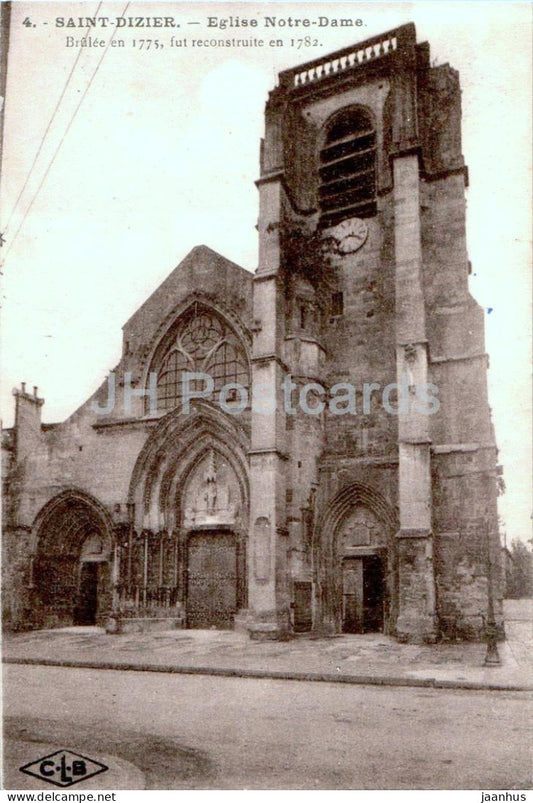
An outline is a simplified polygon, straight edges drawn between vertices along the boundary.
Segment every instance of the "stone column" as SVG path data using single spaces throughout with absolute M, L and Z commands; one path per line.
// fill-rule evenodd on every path
M 399 493 L 400 529 L 396 537 L 398 557 L 399 585 L 398 615 L 396 630 L 398 638 L 405 641 L 433 641 L 436 633 L 435 608 L 435 585 L 433 555 L 429 418 L 427 414 L 419 412 L 413 403 L 416 396 L 416 386 L 428 382 L 428 364 L 424 301 L 422 282 L 422 263 L 418 156 L 415 152 L 396 156 L 393 161 L 396 280 L 396 347 L 397 381 L 408 402 L 408 411 L 399 414 Z
M 121 532 L 115 530 L 112 555 L 111 572 L 112 596 L 112 612 L 114 613 L 118 611 L 120 601 L 119 596 L 119 591 L 118 587 L 120 583 L 121 568 L 120 563 L 120 558 L 121 546 L 119 542 Z
M 289 624 L 286 579 L 287 544 L 285 514 L 285 419 L 282 394 L 282 383 L 286 369 L 281 358 L 284 329 L 284 295 L 280 272 L 280 254 L 279 231 L 283 193 L 280 174 L 258 180 L 260 203 L 259 224 L 259 265 L 254 281 L 253 311 L 255 330 L 252 363 L 252 394 L 253 398 L 250 461 L 250 521 L 248 567 L 249 610 L 248 625 L 252 638 L 278 638 L 288 630 Z

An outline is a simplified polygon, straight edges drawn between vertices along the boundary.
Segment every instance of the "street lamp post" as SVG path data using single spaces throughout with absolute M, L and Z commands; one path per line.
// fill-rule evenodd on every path
M 484 661 L 484 666 L 496 666 L 501 664 L 497 644 L 498 629 L 496 623 L 494 614 L 493 591 L 493 569 L 491 557 L 491 530 L 488 518 L 486 530 L 487 534 L 487 585 L 488 597 L 487 618 L 485 628 L 485 635 L 487 643 L 487 648 Z

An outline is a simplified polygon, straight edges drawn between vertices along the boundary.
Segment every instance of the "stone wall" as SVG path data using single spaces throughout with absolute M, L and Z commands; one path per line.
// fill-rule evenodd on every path
M 94 403 L 104 409 L 108 402 L 109 385 L 107 381 L 76 411 L 64 422 L 56 424 L 41 424 L 42 399 L 23 388 L 16 392 L 16 415 L 15 426 L 6 449 L 10 470 L 4 478 L 6 493 L 4 500 L 4 623 L 10 627 L 27 626 L 29 622 L 41 622 L 37 600 L 31 599 L 27 580 L 31 561 L 39 552 L 39 514 L 47 504 L 68 490 L 84 493 L 104 508 L 112 524 L 120 525 L 129 521 L 128 499 L 133 470 L 139 455 L 162 415 L 145 416 L 145 398 L 140 394 L 133 396 L 130 412 L 124 408 L 124 378 L 127 371 L 131 372 L 133 391 L 142 390 L 152 350 L 158 339 L 187 305 L 199 299 L 228 315 L 243 343 L 245 349 L 249 348 L 251 317 L 251 274 L 203 246 L 194 250 L 124 326 L 124 355 L 114 371 L 116 382 L 116 406 L 106 415 L 94 411 Z M 63 624 L 72 618 L 66 607 L 64 616 L 48 621 L 52 624 Z
M 268 100 L 261 158 L 258 272 L 255 277 L 204 246 L 197 246 L 123 326 L 123 354 L 114 371 L 116 405 L 105 412 L 110 386 L 107 381 L 64 423 L 42 425 L 38 392 L 16 391 L 16 425 L 5 438 L 4 622 L 11 627 L 64 623 L 70 619 L 68 596 L 86 522 L 66 549 L 51 550 L 48 557 L 69 559 L 61 609 L 50 615 L 35 602 L 32 558 L 38 556 L 44 507 L 69 490 L 97 512 L 108 535 L 120 533 L 121 550 L 133 535 L 144 550 L 173 539 L 180 526 L 179 485 L 206 448 L 218 441 L 224 459 L 234 460 L 243 489 L 238 531 L 241 554 L 246 555 L 247 576 L 238 598 L 250 607 L 238 615 L 258 635 L 284 635 L 293 623 L 296 583 L 312 608 L 302 617 L 317 630 L 341 628 L 342 562 L 339 535 L 353 507 L 363 506 L 386 533 L 377 547 L 386 568 L 386 631 L 403 639 L 481 637 L 491 583 L 498 613 L 500 584 L 496 500 L 496 451 L 487 394 L 482 311 L 469 294 L 465 220 L 466 170 L 461 152 L 459 75 L 449 66 L 431 67 L 428 44 L 417 44 L 414 25 L 403 26 L 376 39 L 350 65 L 348 54 L 340 55 L 335 69 L 319 58 L 312 81 L 287 70 Z M 275 388 L 276 410 L 233 417 L 202 403 L 180 424 L 177 411 L 150 411 L 145 391 L 164 344 L 176 337 L 173 325 L 180 315 L 205 305 L 219 314 L 242 344 L 255 387 L 264 382 Z M 341 250 L 334 236 L 320 228 L 318 160 L 333 114 L 347 108 L 363 108 L 375 136 L 375 195 L 364 214 L 360 246 Z M 431 382 L 437 387 L 440 410 L 430 417 L 412 409 L 396 416 L 383 403 L 382 390 L 405 376 L 410 376 L 410 394 L 417 383 Z M 346 382 L 355 388 L 356 411 L 339 415 L 328 409 L 333 385 Z M 179 617 L 185 602 L 185 552 L 173 542 L 179 574 Z M 305 412 L 297 398 L 308 383 L 319 383 L 306 402 L 326 408 Z M 280 384 L 291 374 L 295 411 L 287 412 Z M 313 583 L 312 601 L 305 596 Z M 366 384 L 368 410 L 363 409 Z

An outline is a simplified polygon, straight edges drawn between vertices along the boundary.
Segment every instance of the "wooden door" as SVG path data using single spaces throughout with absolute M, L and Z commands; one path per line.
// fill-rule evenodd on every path
M 187 620 L 188 628 L 203 629 L 207 628 L 228 629 L 233 628 L 233 619 L 237 609 L 237 553 L 235 536 L 229 533 L 210 532 L 206 533 L 196 533 L 190 536 L 188 544 Z
M 308 582 L 295 581 L 294 584 L 294 631 L 298 633 L 311 631 L 312 626 L 312 584 Z
M 364 558 L 363 579 L 364 625 L 364 632 L 379 632 L 383 631 L 384 618 L 384 588 L 383 563 L 382 558 L 376 555 Z
M 96 621 L 98 602 L 98 568 L 99 564 L 96 562 L 83 562 L 81 565 L 80 580 L 78 603 L 75 613 L 75 623 L 81 625 L 94 625 Z
M 364 626 L 363 591 L 363 559 L 351 558 L 343 561 L 342 569 L 343 589 L 343 632 L 350 633 L 362 633 Z

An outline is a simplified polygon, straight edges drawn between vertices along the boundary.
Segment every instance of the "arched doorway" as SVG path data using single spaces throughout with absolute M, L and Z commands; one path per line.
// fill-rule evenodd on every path
M 74 624 L 83 625 L 96 625 L 100 619 L 103 612 L 107 612 L 110 608 L 112 595 L 110 569 L 110 545 L 99 531 L 89 533 L 83 544 L 80 557 L 77 603 L 74 612 Z
M 339 527 L 338 539 L 341 553 L 342 581 L 342 631 L 346 633 L 362 633 L 383 631 L 386 605 L 387 587 L 385 581 L 387 558 L 387 533 L 371 509 L 358 503 L 349 513 Z
M 397 578 L 394 534 L 397 530 L 397 518 L 394 511 L 379 492 L 358 482 L 342 489 L 330 502 L 314 530 L 315 613 L 313 627 L 328 631 L 349 633 L 394 632 L 397 601 Z
M 173 411 L 162 419 L 139 456 L 132 478 L 128 502 L 131 516 L 130 527 L 118 544 L 117 595 L 116 614 L 122 624 L 131 617 L 148 621 L 155 618 L 173 620 L 173 626 L 192 628 L 230 628 L 246 606 L 246 545 L 248 529 L 248 483 L 246 465 L 246 451 L 249 446 L 245 431 L 229 416 L 222 415 L 212 404 L 196 400 L 191 403 L 191 412 L 184 420 L 179 411 Z
M 111 531 L 106 511 L 96 500 L 80 491 L 65 491 L 49 502 L 37 517 L 37 551 L 34 566 L 34 607 L 38 623 L 44 627 L 68 626 L 74 624 L 95 624 L 103 622 L 111 607 L 112 597 L 111 568 Z
M 182 491 L 183 511 L 183 529 L 186 542 L 185 594 L 186 623 L 188 628 L 232 629 L 235 616 L 244 603 L 245 569 L 244 539 L 238 535 L 243 502 L 241 490 L 236 474 L 228 459 L 215 449 L 211 447 L 196 463 L 186 480 Z

